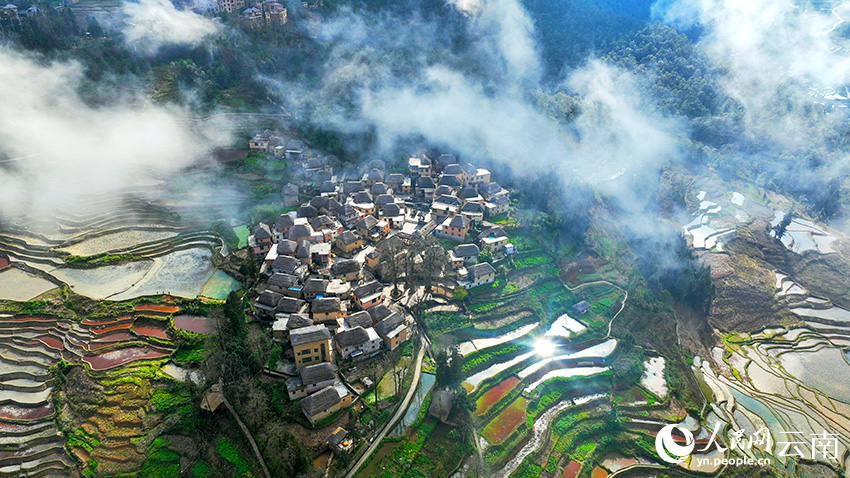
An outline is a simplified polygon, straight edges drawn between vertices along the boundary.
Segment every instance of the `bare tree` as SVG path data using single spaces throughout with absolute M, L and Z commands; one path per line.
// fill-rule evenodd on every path
M 255 430 L 261 428 L 266 421 L 269 414 L 268 397 L 264 391 L 258 387 L 255 380 L 251 377 L 245 377 L 238 382 L 238 388 L 241 396 L 239 400 L 242 407 L 244 418 Z
M 268 362 L 271 351 L 273 347 L 273 343 L 268 333 L 267 333 L 256 327 L 249 328 L 249 330 L 247 339 L 253 349 L 256 350 L 258 359 L 260 364 L 264 365 Z
M 430 293 L 433 286 L 442 276 L 448 263 L 448 256 L 445 250 L 431 239 L 431 243 L 426 246 L 422 254 L 421 274 L 422 280 L 422 284 L 425 288 L 426 293 Z
M 394 381 L 395 389 L 395 395 L 398 401 L 401 397 L 401 395 L 404 390 L 404 379 L 406 375 L 406 371 L 405 367 L 400 367 L 396 361 L 393 367 L 392 372 Z
M 418 283 L 417 282 L 421 266 L 421 254 L 424 248 L 425 242 L 422 238 L 418 240 L 413 240 L 407 249 L 407 253 L 403 256 L 402 264 L 404 271 L 406 283 L 408 290 L 414 290 Z
M 401 239 L 394 236 L 381 242 L 378 247 L 381 253 L 381 275 L 382 280 L 391 282 L 393 285 L 393 294 L 397 293 L 399 280 L 403 272 L 401 257 L 405 250 L 405 246 Z
M 378 405 L 380 400 L 379 397 L 379 387 L 381 378 L 380 374 L 375 373 L 374 378 L 375 389 L 374 393 L 375 395 L 374 408 L 374 412 L 378 413 Z

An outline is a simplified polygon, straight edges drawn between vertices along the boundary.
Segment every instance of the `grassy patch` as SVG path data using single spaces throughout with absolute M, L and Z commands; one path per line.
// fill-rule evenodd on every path
M 507 360 L 528 351 L 528 347 L 524 345 L 515 343 L 503 344 L 499 347 L 493 347 L 482 350 L 477 350 L 465 356 L 461 371 L 466 375 L 470 375 L 482 370 L 494 362 Z
M 456 427 L 445 425 L 430 417 L 425 417 L 414 426 L 414 433 L 409 439 L 402 437 L 379 463 L 368 464 L 371 468 L 370 477 L 391 478 L 402 476 L 409 477 L 448 476 L 472 449 L 471 443 L 463 438 Z M 384 443 L 394 443 L 389 439 L 385 439 Z
M 77 428 L 68 435 L 67 446 L 70 449 L 76 447 L 84 448 L 88 453 L 92 452 L 93 448 L 99 446 L 100 442 L 94 437 L 90 435 L 82 428 Z
M 191 407 L 191 398 L 189 392 L 186 390 L 172 390 L 161 388 L 157 388 L 152 391 L 151 400 L 151 404 L 158 410 L 164 412 L 173 412 L 188 405 Z
M 147 456 L 141 467 L 141 476 L 157 478 L 167 478 L 180 475 L 180 455 L 168 448 L 168 441 L 161 437 L 154 440 L 154 442 L 150 445 Z
M 541 255 L 532 255 L 520 258 L 514 260 L 514 263 L 517 268 L 525 268 L 551 262 L 551 260 L 549 257 Z
M 211 469 L 207 463 L 203 461 L 200 461 L 194 465 L 191 469 L 192 476 L 196 478 L 206 478 L 209 476 Z
M 247 238 L 250 233 L 248 227 L 243 225 L 243 226 L 234 227 L 233 230 L 238 239 L 238 248 L 242 248 L 247 246 Z
M 221 438 L 216 444 L 216 450 L 221 457 L 233 465 L 236 469 L 240 476 L 247 477 L 254 477 L 250 472 L 250 464 L 245 459 L 241 457 L 235 445 L 226 438 Z
M 205 354 L 202 343 L 183 343 L 174 354 L 172 358 L 174 362 L 199 362 L 204 360 Z
M 128 254 L 120 254 L 120 255 L 105 253 L 98 254 L 89 256 L 82 256 L 68 255 L 63 257 L 64 262 L 69 265 L 86 268 L 119 263 L 129 261 L 138 260 L 142 258 Z
M 468 317 L 457 313 L 449 312 L 429 312 L 422 315 L 423 324 L 430 335 L 437 335 L 449 332 L 470 326 L 471 324 Z

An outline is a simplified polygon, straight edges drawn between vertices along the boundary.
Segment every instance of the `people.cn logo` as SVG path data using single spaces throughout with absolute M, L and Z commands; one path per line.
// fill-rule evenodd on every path
M 669 463 L 675 464 L 683 462 L 692 452 L 695 446 L 694 438 L 691 432 L 674 424 L 669 424 L 662 428 L 657 434 L 655 444 L 657 452 L 660 458 Z M 673 430 L 676 429 L 684 437 L 685 445 L 679 445 L 673 437 Z

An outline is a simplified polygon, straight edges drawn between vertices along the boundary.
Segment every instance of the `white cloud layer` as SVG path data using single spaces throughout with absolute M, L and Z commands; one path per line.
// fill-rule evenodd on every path
M 155 54 L 162 46 L 170 44 L 180 44 L 194 46 L 198 45 L 208 37 L 220 32 L 220 25 L 208 18 L 188 10 L 179 10 L 168 0 L 142 0 L 125 2 L 122 8 L 122 12 L 126 17 L 125 21 L 127 25 L 122 29 L 128 45 L 144 53 Z
M 410 81 L 397 81 L 391 72 L 395 65 L 380 61 L 380 56 L 365 53 L 386 43 L 402 51 L 424 51 L 431 46 L 414 34 L 396 34 L 396 25 L 386 19 L 371 22 L 350 11 L 320 27 L 318 37 L 334 41 L 321 89 L 279 87 L 292 105 L 304 98 L 325 106 L 339 101 L 341 85 L 357 85 L 358 115 L 325 114 L 320 118 L 331 127 L 348 132 L 363 132 L 373 125 L 382 152 L 390 151 L 397 143 L 411 137 L 423 137 L 435 144 L 443 144 L 463 154 L 466 159 L 491 158 L 512 166 L 518 173 L 552 171 L 568 180 L 577 177 L 618 196 L 623 190 L 616 178 L 631 178 L 630 173 L 651 170 L 674 158 L 684 128 L 682 123 L 659 114 L 637 88 L 639 79 L 621 69 L 593 59 L 565 80 L 563 88 L 582 97 L 582 114 L 566 129 L 528 102 L 527 91 L 538 87 L 541 69 L 533 22 L 517 0 L 480 0 L 474 3 L 453 4 L 467 13 L 472 35 L 476 38 L 474 56 L 492 69 L 485 80 L 458 70 L 465 61 L 447 57 L 435 62 L 414 56 L 405 58 L 405 66 L 422 70 L 420 75 Z M 427 24 L 413 29 L 437 38 L 440 34 Z
M 45 214 L 57 208 L 72 209 L 85 205 L 85 198 L 92 194 L 121 192 L 143 183 L 154 174 L 173 172 L 192 163 L 201 154 L 227 138 L 216 140 L 190 132 L 183 112 L 154 107 L 140 109 L 118 99 L 108 105 L 95 107 L 86 104 L 77 92 L 83 77 L 82 67 L 75 62 L 47 64 L 6 49 L 0 50 L 0 104 L 0 188 L 0 214 Z
M 808 147 L 809 141 L 818 135 L 812 130 L 822 127 L 824 121 L 838 120 L 838 115 L 828 117 L 811 114 L 812 106 L 826 94 L 843 90 L 843 86 L 850 78 L 850 57 L 846 48 L 839 47 L 834 29 L 839 21 L 831 11 L 817 11 L 808 6 L 799 6 L 792 0 L 660 0 L 653 7 L 654 15 L 677 27 L 696 25 L 704 26 L 704 31 L 698 45 L 710 58 L 726 70 L 720 81 L 727 93 L 745 107 L 747 126 L 752 134 L 763 136 L 784 147 Z M 835 12 L 847 15 L 847 4 L 838 6 Z

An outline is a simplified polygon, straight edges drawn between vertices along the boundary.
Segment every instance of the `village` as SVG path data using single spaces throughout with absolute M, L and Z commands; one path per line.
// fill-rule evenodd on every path
M 337 174 L 338 158 L 311 154 L 302 140 L 282 138 L 267 130 L 254 136 L 248 144 L 253 152 L 269 154 L 275 160 L 291 162 L 302 169 L 305 180 L 300 184 L 287 183 L 281 190 L 282 205 L 293 210 L 278 216 L 273 223 L 256 223 L 246 241 L 260 263 L 260 282 L 252 303 L 257 320 L 269 325 L 274 341 L 284 348 L 281 361 L 269 373 L 285 379 L 289 400 L 300 400 L 300 409 L 311 425 L 325 424 L 341 410 L 352 405 L 381 378 L 357 374 L 358 364 L 388 353 L 423 333 L 416 323 L 410 306 L 419 297 L 438 287 L 445 294 L 455 294 L 494 282 L 498 273 L 490 262 L 516 252 L 505 231 L 486 219 L 506 213 L 510 206 L 510 193 L 491 179 L 491 172 L 468 163 L 460 164 L 454 155 L 444 153 L 433 159 L 423 152 L 410 157 L 403 172 L 394 172 L 382 161 L 372 161 L 364 172 Z M 340 428 L 328 439 L 334 449 L 350 450 L 352 441 L 339 438 L 348 432 Z

